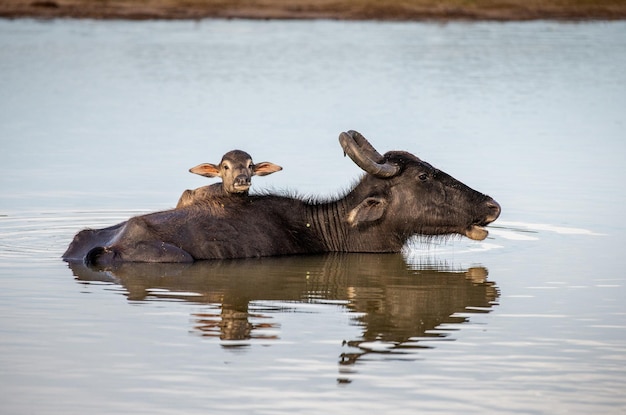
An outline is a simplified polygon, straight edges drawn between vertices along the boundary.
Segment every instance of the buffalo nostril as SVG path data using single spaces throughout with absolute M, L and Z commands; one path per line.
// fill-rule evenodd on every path
M 501 212 L 501 207 L 495 200 L 491 199 L 486 203 L 486 207 L 490 210 L 491 214 L 491 218 L 490 218 L 492 221 L 498 218 Z

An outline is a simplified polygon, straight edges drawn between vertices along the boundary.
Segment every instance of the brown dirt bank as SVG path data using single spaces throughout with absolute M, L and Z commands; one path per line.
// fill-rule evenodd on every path
M 17 18 L 21 17 L 52 18 L 61 17 L 107 19 L 187 19 L 220 18 L 285 19 L 334 19 L 357 20 L 485 20 L 508 21 L 542 19 L 565 20 L 611 20 L 626 19 L 626 0 L 389 0 L 0 0 L 0 17 Z

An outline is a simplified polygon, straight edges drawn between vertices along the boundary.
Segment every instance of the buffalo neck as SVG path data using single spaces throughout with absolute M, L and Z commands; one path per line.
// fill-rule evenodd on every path
M 349 232 L 348 225 L 345 220 L 347 213 L 346 204 L 344 200 L 339 201 L 313 204 L 307 206 L 306 213 L 307 226 L 321 243 L 324 251 L 335 252 L 341 252 L 346 250 Z
M 364 179 L 344 197 L 327 202 L 306 204 L 306 217 L 307 225 L 313 233 L 315 238 L 323 245 L 325 251 L 334 252 L 399 252 L 407 238 L 407 235 L 399 235 L 391 229 L 386 230 L 385 221 L 355 226 L 348 223 L 349 212 L 372 193 L 372 185 L 364 185 Z M 387 183 L 377 187 L 377 191 L 382 192 Z

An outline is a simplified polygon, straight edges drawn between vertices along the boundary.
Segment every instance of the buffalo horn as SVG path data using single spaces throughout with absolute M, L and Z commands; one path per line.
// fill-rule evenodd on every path
M 388 162 L 382 163 L 384 159 L 372 145 L 368 141 L 364 136 L 353 130 L 340 133 L 339 140 L 345 154 L 349 156 L 361 169 L 377 177 L 386 178 L 396 175 L 401 170 L 399 166 Z

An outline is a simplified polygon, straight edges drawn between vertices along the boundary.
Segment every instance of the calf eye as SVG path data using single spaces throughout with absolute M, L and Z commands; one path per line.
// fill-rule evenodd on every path
M 428 175 L 429 174 L 421 172 L 423 173 L 418 174 L 418 178 L 422 181 L 423 181 L 427 180 L 428 176 Z

